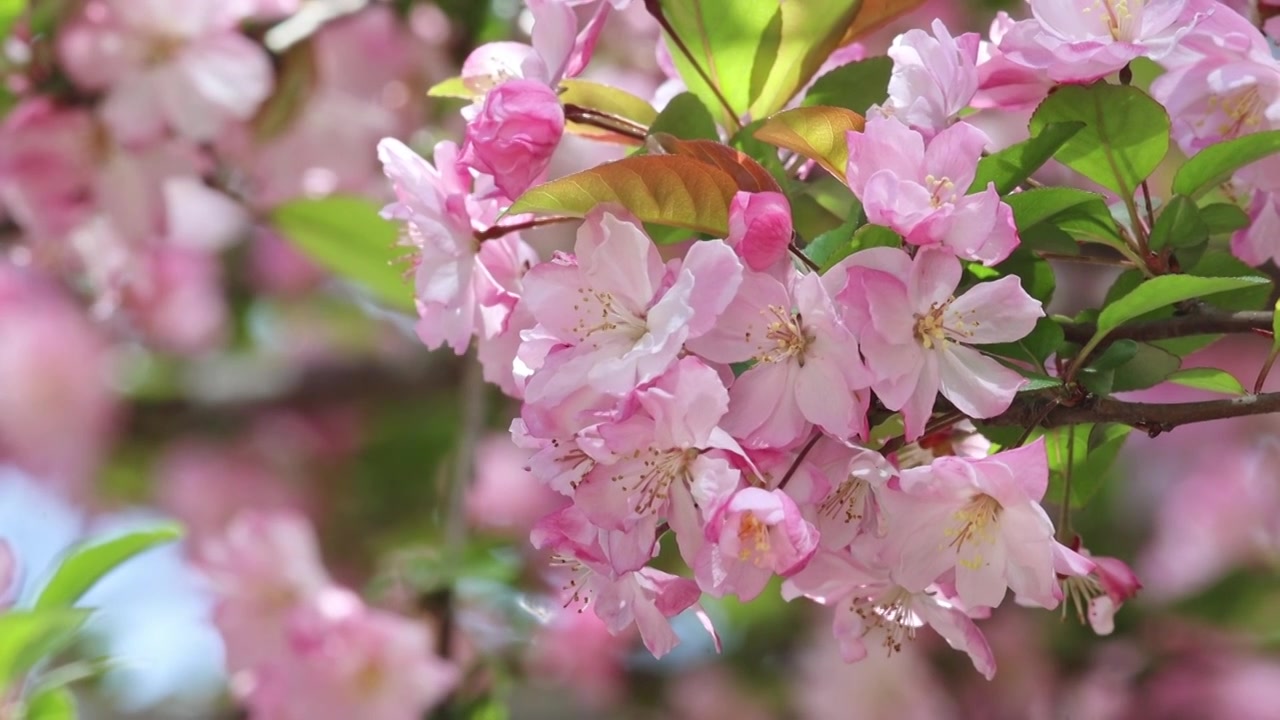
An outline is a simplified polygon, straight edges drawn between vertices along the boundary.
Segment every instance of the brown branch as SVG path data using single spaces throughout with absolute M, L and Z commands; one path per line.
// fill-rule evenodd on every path
M 624 118 L 570 103 L 565 103 L 564 108 L 566 120 L 602 129 L 641 143 L 646 139 L 648 128 Z
M 1128 402 L 1104 397 L 1091 397 L 1073 406 L 1061 405 L 1050 407 L 1056 401 L 1051 393 L 1028 393 L 1017 398 L 1010 409 L 998 416 L 980 421 L 986 425 L 1025 427 L 1034 424 L 1048 428 L 1086 423 L 1120 423 L 1142 430 L 1153 436 L 1183 425 L 1222 419 L 1280 412 L 1280 393 L 1268 393 L 1213 401 L 1173 403 Z
M 1270 331 L 1272 327 L 1273 313 L 1265 311 L 1228 312 L 1211 310 L 1204 311 L 1163 319 L 1124 325 L 1112 331 L 1103 344 L 1120 339 L 1131 339 L 1141 341 L 1159 340 L 1199 335 L 1244 333 L 1260 331 Z M 1066 340 L 1081 344 L 1088 342 L 1096 330 L 1096 326 L 1088 323 L 1064 323 L 1062 326 Z

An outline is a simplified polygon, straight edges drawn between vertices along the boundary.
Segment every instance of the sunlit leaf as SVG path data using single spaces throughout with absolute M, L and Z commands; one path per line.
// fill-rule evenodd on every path
M 1224 370 L 1213 368 L 1187 368 L 1174 373 L 1167 377 L 1168 381 L 1191 388 L 1231 395 L 1245 395 L 1247 391 L 1237 378 Z
M 696 139 L 715 140 L 719 139 L 715 121 L 707 106 L 695 95 L 686 92 L 675 95 L 650 125 L 650 134 L 666 133 L 684 139 Z
M 16 680 L 45 658 L 57 652 L 71 642 L 75 634 L 89 617 L 89 611 L 78 609 L 55 609 L 42 611 L 11 611 L 0 615 L 0 696 Z
M 174 524 L 164 523 L 100 541 L 91 542 L 76 548 L 61 562 L 38 596 L 34 606 L 37 610 L 69 607 L 73 605 L 94 585 L 106 575 L 137 555 L 159 546 L 177 541 L 182 535 L 182 529 Z
M 428 89 L 427 94 L 431 97 L 439 97 L 472 100 L 483 94 L 468 87 L 461 76 L 455 76 L 442 81 Z
M 981 159 L 978 164 L 974 180 L 969 189 L 969 193 L 984 189 L 991 183 L 995 183 L 997 191 L 1003 195 L 1011 192 L 1024 182 L 1047 161 L 1072 137 L 1085 126 L 1081 122 L 1056 122 L 1047 124 L 1028 140 L 1011 146 Z
M 765 117 L 783 108 L 814 76 L 834 50 L 839 48 L 847 28 L 853 27 L 866 0 L 782 0 L 780 10 L 766 30 L 765 43 L 760 49 L 751 78 L 752 93 L 755 97 L 748 109 L 752 117 Z M 770 60 L 767 73 L 760 74 L 762 62 Z
M 1196 198 L 1229 180 L 1236 171 L 1264 157 L 1280 152 L 1280 130 L 1271 130 L 1252 134 L 1208 146 L 1191 158 L 1178 170 L 1173 183 L 1173 192 Z
M 629 121 L 643 128 L 648 128 L 658 116 L 658 112 L 646 101 L 619 88 L 590 81 L 577 79 L 566 79 L 561 82 L 560 101 L 566 105 L 571 105 Z M 588 125 L 569 121 L 565 129 L 576 134 L 603 140 L 611 140 L 637 145 L 637 141 L 594 125 Z
M 770 173 L 759 163 L 744 153 L 721 143 L 705 140 L 681 140 L 673 136 L 665 135 L 654 135 L 654 139 L 668 154 L 681 157 L 687 157 L 719 169 L 731 177 L 739 189 L 748 192 L 781 192 L 781 188 Z
M 838 67 L 818 77 L 805 94 L 803 106 L 821 106 L 842 107 L 864 115 L 872 105 L 883 103 L 887 97 L 887 89 L 893 66 L 892 60 L 885 56 L 877 56 Z
M 836 177 L 844 180 L 848 158 L 847 132 L 860 131 L 864 128 L 864 118 L 849 109 L 824 106 L 812 106 L 783 111 L 769 118 L 756 133 L 757 138 L 815 160 Z
M 863 0 L 853 23 L 846 30 L 839 43 L 841 47 L 849 44 L 883 26 L 897 18 L 922 6 L 926 0 Z
M 381 218 L 376 204 L 364 198 L 341 196 L 332 196 L 322 199 L 300 199 L 277 207 L 271 214 L 271 225 L 284 237 L 321 265 L 337 275 L 357 283 L 389 306 L 412 312 L 414 307 L 412 290 L 404 276 L 404 266 L 400 261 L 407 251 L 397 244 L 399 231 L 395 225 Z
M 1150 175 L 1167 153 L 1170 140 L 1170 122 L 1168 114 L 1160 104 L 1138 88 L 1101 82 L 1090 85 L 1064 85 L 1056 87 L 1036 110 L 1030 122 L 1030 129 L 1034 136 L 1053 123 L 1082 123 L 1083 127 L 1062 145 L 1055 155 L 1058 160 L 1090 179 L 1124 197 L 1132 195 L 1140 183 Z
M 622 159 L 534 187 L 521 196 L 509 210 L 508 214 L 547 213 L 583 217 L 599 204 L 611 203 L 625 208 L 643 222 L 680 227 L 722 236 L 728 232 L 728 209 L 738 188 L 732 177 L 715 167 L 687 157 L 667 155 L 645 155 Z

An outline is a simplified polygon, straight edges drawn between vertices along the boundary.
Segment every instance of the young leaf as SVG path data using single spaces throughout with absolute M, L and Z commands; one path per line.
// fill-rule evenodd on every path
M 148 550 L 178 540 L 183 533 L 177 525 L 161 524 L 106 540 L 92 543 L 76 548 L 63 560 L 36 599 L 35 608 L 39 610 L 71 607 L 94 585 L 103 577 L 123 563 Z
M 467 86 L 461 76 L 455 76 L 442 81 L 428 89 L 427 95 L 431 97 L 438 97 L 471 100 L 484 94 Z
M 412 312 L 414 307 L 412 290 L 406 282 L 399 261 L 405 251 L 397 245 L 398 231 L 395 225 L 381 218 L 376 205 L 367 199 L 350 196 L 332 196 L 322 199 L 304 199 L 288 202 L 276 208 L 271 215 L 271 225 L 283 236 L 314 260 L 336 274 L 359 284 L 389 306 Z
M 715 167 L 688 157 L 668 155 L 646 155 L 631 157 L 608 163 L 531 188 L 512 205 L 506 214 L 547 213 L 583 217 L 601 203 L 613 203 L 625 208 L 643 222 L 686 228 L 722 237 L 728 232 L 728 208 L 739 189 L 732 177 Z
M 853 26 L 863 4 L 863 0 L 781 0 L 778 11 L 765 33 L 765 44 L 758 49 L 751 79 L 751 94 L 754 98 L 749 108 L 751 117 L 765 117 L 783 108 L 813 77 L 833 51 L 837 50 L 847 29 Z M 753 0 L 761 4 L 765 0 Z
M 1001 196 L 1010 193 L 1028 178 L 1055 154 L 1064 144 L 1085 126 L 1080 122 L 1054 122 L 1046 125 L 1031 138 L 983 158 L 978 163 L 975 178 L 968 191 L 975 192 L 985 189 L 993 181 Z
M 852 254 L 854 249 L 852 240 L 855 232 L 864 219 L 859 216 L 854 216 L 838 227 L 820 235 L 804 247 L 805 254 L 819 267 L 821 272 L 825 272 L 837 263 Z
M 25 719 L 30 720 L 75 720 L 77 716 L 77 707 L 74 696 L 67 688 L 55 688 L 42 691 L 33 696 L 27 704 Z
M 1045 434 L 1046 446 L 1050 469 L 1050 480 L 1045 499 L 1052 502 L 1061 502 L 1069 459 L 1071 482 L 1070 506 L 1077 509 L 1085 506 L 1099 490 L 1131 429 L 1127 426 L 1115 424 L 1092 425 L 1091 423 L 1052 429 Z
M 646 0 L 645 6 L 668 32 L 673 60 L 687 87 L 713 109 L 726 127 L 738 127 L 740 117 L 748 112 L 754 117 L 764 117 L 784 107 L 812 77 L 831 53 L 854 37 L 918 4 L 921 0 L 752 0 Z
M 779 113 L 769 118 L 754 135 L 759 139 L 816 161 L 837 178 L 843 180 L 846 174 L 848 156 L 847 133 L 851 131 L 861 131 L 864 126 L 864 118 L 851 110 L 836 107 L 817 106 L 797 108 Z
M 1161 211 L 1152 230 L 1149 242 L 1152 250 L 1159 250 L 1168 247 L 1180 248 L 1196 246 L 1208 241 L 1209 229 L 1201 218 L 1199 209 L 1189 197 L 1182 195 L 1174 195 Z
M 1070 210 L 1074 210 L 1081 214 L 1109 215 L 1104 198 L 1096 193 L 1067 187 L 1049 187 L 1033 189 L 1009 195 L 1004 199 L 1013 212 L 1016 226 L 1020 231 L 1034 226 Z
M 1171 374 L 1166 380 L 1187 387 L 1208 391 L 1238 396 L 1247 394 L 1246 390 L 1237 378 L 1224 370 L 1213 368 L 1188 368 Z
M 1260 159 L 1280 151 L 1280 129 L 1255 133 L 1209 146 L 1190 158 L 1176 173 L 1172 187 L 1173 192 L 1193 198 L 1197 198 L 1228 180 L 1235 171 Z
M 704 103 L 697 96 L 686 92 L 675 96 L 650 124 L 650 134 L 665 133 L 684 139 L 702 139 L 715 141 L 719 139 L 715 121 Z
M 1247 213 L 1238 206 L 1232 203 L 1213 203 L 1199 208 L 1201 219 L 1211 235 L 1230 233 L 1248 226 L 1250 221 Z
M 1200 277 L 1188 275 L 1165 275 L 1145 281 L 1135 289 L 1102 310 L 1097 320 L 1097 330 L 1091 344 L 1124 323 L 1154 310 L 1187 300 L 1222 292 L 1252 287 L 1268 283 L 1264 277 Z
M 655 134 L 650 136 L 669 154 L 693 159 L 721 170 L 732 178 L 739 189 L 749 192 L 783 192 L 778 184 L 767 170 L 752 158 L 744 153 L 720 143 L 706 140 L 681 140 L 673 136 L 662 134 Z
M 1102 371 L 1113 370 L 1131 361 L 1137 356 L 1139 349 L 1139 343 L 1130 339 L 1122 339 L 1111 344 L 1089 364 L 1090 368 L 1096 371 Z
M 853 42 L 859 38 L 882 27 L 893 20 L 923 5 L 925 0 L 863 0 L 856 16 L 854 23 L 846 29 L 844 34 L 839 43 L 839 47 L 843 47 Z
M 864 115 L 871 106 L 885 101 L 893 65 L 892 60 L 885 56 L 877 56 L 838 67 L 817 78 L 806 93 L 802 105 L 807 106 L 820 106 L 841 107 Z
M 561 81 L 560 99 L 563 104 L 571 104 L 605 113 L 630 120 L 640 125 L 649 126 L 657 119 L 658 113 L 648 101 L 615 87 L 581 79 L 566 79 Z
M 1140 183 L 1152 173 L 1168 151 L 1170 124 L 1168 114 L 1160 104 L 1138 88 L 1101 82 L 1090 85 L 1062 85 L 1053 90 L 1035 111 L 1030 124 L 1031 133 L 1038 134 L 1053 123 L 1078 122 L 1085 126 L 1063 144 L 1055 155 L 1058 160 L 1090 179 L 1124 197 L 1131 196 Z
M 1136 343 L 1137 351 L 1132 359 L 1116 368 L 1112 380 L 1111 392 L 1125 392 L 1150 388 L 1166 380 L 1181 367 L 1181 358 L 1155 346 L 1145 343 Z
M 59 609 L 46 611 L 12 611 L 0 615 L 0 697 L 11 684 L 43 659 L 57 652 L 71 642 L 75 634 L 89 617 L 89 611 L 76 609 Z

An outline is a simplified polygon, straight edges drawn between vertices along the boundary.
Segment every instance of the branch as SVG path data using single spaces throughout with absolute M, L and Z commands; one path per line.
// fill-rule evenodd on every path
M 1171 318 L 1123 325 L 1110 332 L 1102 344 L 1121 339 L 1131 339 L 1139 341 L 1150 341 L 1198 335 L 1243 333 L 1272 330 L 1273 313 L 1265 311 L 1228 312 L 1212 310 L 1205 310 Z M 1080 344 L 1087 342 L 1095 334 L 1096 326 L 1089 323 L 1063 323 L 1064 337 L 1069 341 Z
M 1153 437 L 1182 425 L 1231 418 L 1280 412 L 1280 392 L 1209 401 L 1174 403 L 1127 402 L 1104 397 L 1091 397 L 1073 406 L 1061 405 L 1051 407 L 1056 401 L 1051 394 L 1030 393 L 1018 397 L 1010 409 L 998 416 L 980 421 L 986 425 L 1027 427 L 1036 424 L 1048 428 L 1086 423 L 1120 423 L 1145 431 Z

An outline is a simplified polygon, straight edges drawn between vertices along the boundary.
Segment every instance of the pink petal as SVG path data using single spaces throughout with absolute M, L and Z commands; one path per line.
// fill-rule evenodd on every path
M 1021 375 L 973 349 L 958 344 L 948 343 L 937 353 L 941 384 L 941 392 L 962 412 L 974 418 L 987 418 L 995 416 L 1008 409 L 1017 391 L 1027 381 Z

